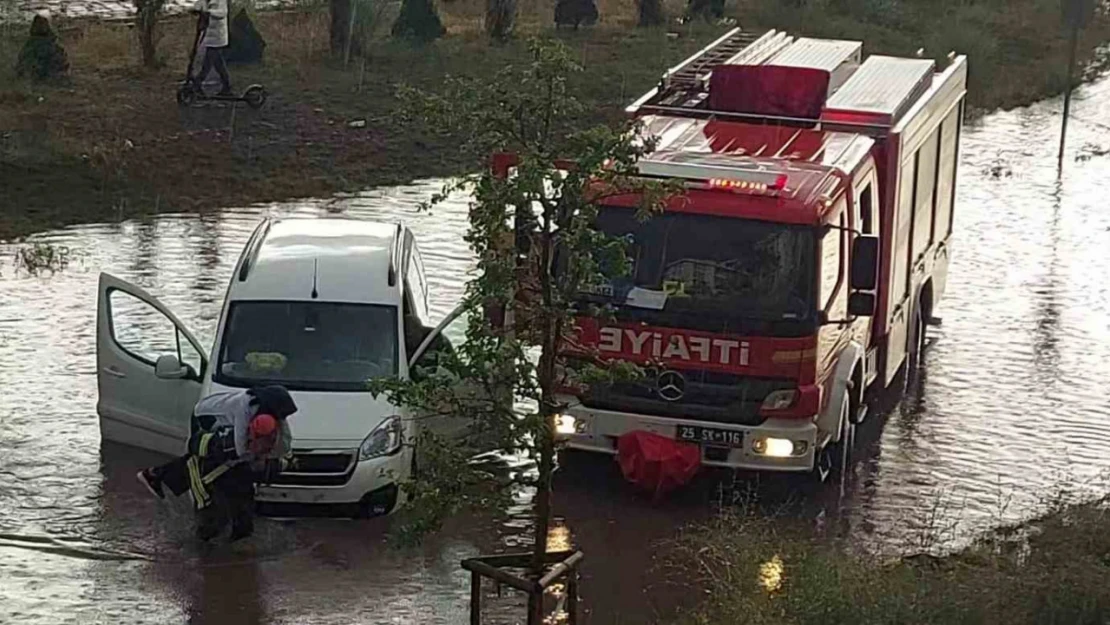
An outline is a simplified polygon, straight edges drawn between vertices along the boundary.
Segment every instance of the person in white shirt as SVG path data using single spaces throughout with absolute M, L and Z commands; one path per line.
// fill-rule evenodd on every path
M 232 95 L 230 78 L 223 55 L 223 50 L 229 43 L 227 18 L 228 14 L 228 5 L 227 0 L 197 0 L 193 10 L 201 14 L 202 23 L 205 23 L 204 32 L 198 48 L 198 55 L 203 58 L 201 70 L 195 79 L 199 89 L 213 68 L 217 71 L 221 84 L 221 90 L 218 95 L 226 96 Z

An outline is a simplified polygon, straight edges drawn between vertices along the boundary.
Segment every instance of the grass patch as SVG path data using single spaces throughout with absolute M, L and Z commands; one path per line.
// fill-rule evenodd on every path
M 742 0 L 739 13 L 755 23 L 818 36 L 857 39 L 865 42 L 865 52 L 911 56 L 922 50 L 925 56 L 942 59 L 952 50 L 969 56 L 969 104 L 980 111 L 1017 107 L 1063 91 L 1066 81 L 1068 42 L 1062 21 L 1060 0 L 840 0 L 836 2 L 767 2 L 760 0 Z M 1110 18 L 1104 7 L 1082 35 L 1080 43 L 1080 63 L 1092 65 L 1092 73 L 1103 69 L 1096 56 L 1098 47 L 1110 40 Z
M 786 520 L 744 513 L 729 513 L 682 536 L 672 566 L 707 598 L 701 606 L 678 619 L 682 625 L 741 623 L 748 625 L 879 625 L 954 624 L 1056 625 L 1104 624 L 1110 616 L 1110 536 L 1105 529 L 1110 518 L 1103 502 L 1066 506 L 1030 523 L 995 531 L 962 551 L 943 557 L 923 555 L 890 559 L 856 555 Z
M 379 38 L 347 66 L 328 59 L 328 16 L 323 4 L 257 14 L 257 26 L 268 43 L 264 65 L 231 68 L 237 87 L 263 82 L 273 96 L 261 112 L 221 104 L 181 110 L 173 102 L 195 25 L 186 15 L 163 19 L 159 49 L 164 65 L 157 71 L 139 70 L 136 34 L 125 24 L 69 20 L 56 25 L 71 60 L 70 77 L 58 84 L 40 85 L 14 81 L 11 62 L 0 64 L 0 240 L 70 223 L 123 218 L 162 211 L 193 211 L 318 195 L 459 173 L 466 165 L 451 142 L 412 133 L 391 121 L 396 86 L 402 82 L 433 91 L 447 74 L 482 76 L 523 57 L 523 41 L 492 47 L 481 32 L 484 1 L 454 0 L 440 4 L 449 36 L 424 48 Z M 799 7 L 773 0 L 740 0 L 729 9 L 747 29 L 784 26 L 799 34 L 863 38 L 870 52 L 909 54 L 921 47 L 941 58 L 952 48 L 971 54 L 971 104 L 984 109 L 1023 104 L 1061 89 L 1064 47 L 1055 0 L 849 0 L 804 3 Z M 662 29 L 635 29 L 635 0 L 600 0 L 600 25 L 579 32 L 553 30 L 550 2 L 525 0 L 520 3 L 519 36 L 537 33 L 562 38 L 586 67 L 575 86 L 590 109 L 583 125 L 615 119 L 629 101 L 651 87 L 665 70 L 724 31 L 726 27 L 697 23 Z M 24 35 L 24 27 L 0 26 L 0 59 L 14 59 Z M 1083 57 L 1090 58 L 1095 42 L 1110 40 L 1110 19 L 1102 15 L 1086 33 Z M 395 2 L 377 6 L 375 31 L 384 35 L 397 10 Z M 685 2 L 667 2 L 669 15 L 679 15 Z M 365 127 L 351 127 L 354 120 L 366 120 Z
M 71 253 L 69 247 L 56 245 L 49 243 L 37 242 L 32 245 L 26 245 L 19 248 L 15 253 L 14 260 L 16 267 L 30 275 L 35 276 L 48 272 L 54 274 L 67 268 L 71 259 Z

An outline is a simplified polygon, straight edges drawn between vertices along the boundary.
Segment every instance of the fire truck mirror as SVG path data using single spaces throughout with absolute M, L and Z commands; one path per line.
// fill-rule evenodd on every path
M 853 291 L 873 291 L 877 285 L 877 277 L 879 246 L 879 238 L 875 236 L 863 235 L 858 235 L 853 242 L 851 264 L 851 287 Z
M 848 305 L 849 311 L 849 315 L 853 317 L 868 317 L 873 316 L 875 307 L 876 299 L 875 295 L 871 293 L 854 292 L 850 295 Z

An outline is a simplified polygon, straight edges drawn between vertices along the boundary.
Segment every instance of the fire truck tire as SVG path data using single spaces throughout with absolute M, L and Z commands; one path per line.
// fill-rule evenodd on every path
M 851 418 L 851 409 L 852 402 L 847 392 L 842 399 L 841 414 L 839 419 L 841 431 L 840 440 L 828 444 L 819 452 L 814 471 L 814 477 L 818 482 L 835 483 L 842 483 L 850 472 L 856 427 Z
M 914 382 L 918 379 L 923 356 L 926 337 L 926 325 L 919 305 L 915 310 L 911 332 L 909 349 L 907 351 L 907 377 L 910 382 Z

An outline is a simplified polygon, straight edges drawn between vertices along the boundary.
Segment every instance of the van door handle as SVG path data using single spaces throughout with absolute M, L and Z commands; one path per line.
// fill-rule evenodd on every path
M 126 374 L 113 367 L 106 367 L 101 370 L 111 376 L 118 378 L 126 378 Z

